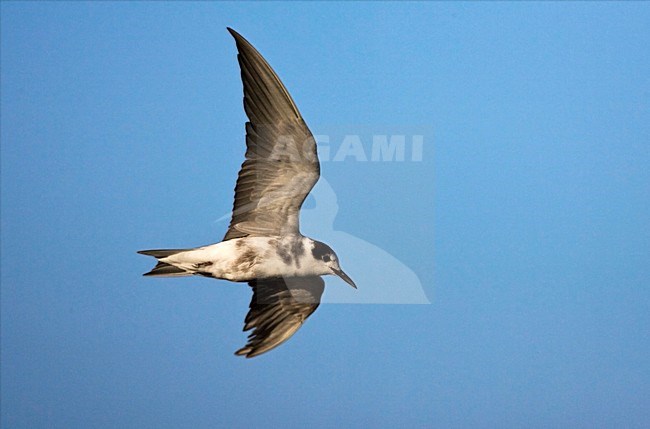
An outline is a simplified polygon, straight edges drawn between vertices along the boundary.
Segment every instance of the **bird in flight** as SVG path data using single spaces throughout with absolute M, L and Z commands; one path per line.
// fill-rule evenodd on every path
M 234 29 L 228 28 L 236 43 L 244 94 L 244 109 L 249 120 L 246 124 L 246 155 L 238 176 L 231 222 L 223 240 L 216 244 L 187 249 L 145 250 L 137 253 L 155 257 L 158 264 L 144 276 L 164 277 L 198 275 L 237 282 L 247 282 L 254 291 L 243 331 L 251 331 L 246 345 L 234 353 L 250 358 L 269 351 L 289 339 L 318 307 L 324 288 L 324 280 L 319 276 L 335 274 L 356 289 L 355 283 L 341 269 L 337 255 L 328 245 L 301 235 L 299 227 L 299 214 L 301 206 L 320 176 L 320 169 L 315 141 L 293 100 L 277 75 L 258 51 Z

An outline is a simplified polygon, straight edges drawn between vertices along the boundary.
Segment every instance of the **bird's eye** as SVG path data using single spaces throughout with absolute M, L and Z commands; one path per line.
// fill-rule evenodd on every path
M 323 255 L 322 260 L 325 262 L 329 262 L 331 258 L 330 257 L 329 255 Z

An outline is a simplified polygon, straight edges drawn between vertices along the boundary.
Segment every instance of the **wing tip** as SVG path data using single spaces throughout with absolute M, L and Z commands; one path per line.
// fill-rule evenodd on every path
M 230 27 L 226 27 L 227 31 L 231 34 L 236 41 L 237 42 L 246 41 L 246 40 L 242 35 L 232 28 Z
M 242 356 L 248 359 L 256 356 L 261 353 L 257 353 L 252 347 L 246 346 L 233 353 L 237 356 Z

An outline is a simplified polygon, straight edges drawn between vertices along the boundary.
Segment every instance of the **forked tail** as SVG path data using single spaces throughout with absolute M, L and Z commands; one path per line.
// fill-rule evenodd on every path
M 157 265 L 150 271 L 142 275 L 145 276 L 158 276 L 162 277 L 183 276 L 193 275 L 194 273 L 185 270 L 176 266 L 160 261 L 160 260 L 178 253 L 187 251 L 193 249 L 160 249 L 156 250 L 149 250 L 139 251 L 136 253 L 154 257 L 158 259 Z

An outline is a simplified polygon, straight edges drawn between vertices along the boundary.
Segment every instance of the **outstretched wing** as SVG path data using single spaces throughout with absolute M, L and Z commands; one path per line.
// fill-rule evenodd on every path
M 273 236 L 299 233 L 299 211 L 304 200 L 319 178 L 320 171 L 315 141 L 291 97 L 277 75 L 254 47 L 234 30 L 227 28 L 236 40 L 244 90 L 244 107 L 249 120 L 246 124 L 246 159 L 240 171 L 236 186 L 232 219 L 224 240 L 249 236 Z
M 306 277 L 260 279 L 249 282 L 254 291 L 250 306 L 250 310 L 245 319 L 244 331 L 253 330 L 249 336 L 247 345 L 234 353 L 250 358 L 271 350 L 290 338 L 302 325 L 307 318 L 318 308 L 324 288 L 324 281 L 318 276 Z

